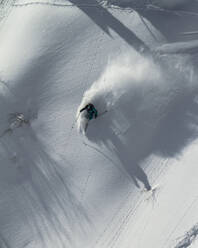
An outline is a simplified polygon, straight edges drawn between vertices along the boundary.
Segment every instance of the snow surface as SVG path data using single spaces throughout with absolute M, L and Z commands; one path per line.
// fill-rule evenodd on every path
M 179 53 L 180 54 L 184 53 L 191 54 L 189 53 L 194 54 L 198 52 L 198 42 L 196 39 L 195 41 L 181 42 L 179 42 L 164 44 L 159 47 L 155 49 L 155 53 L 156 52 L 163 54 L 167 54 L 172 53 L 170 54 L 175 54 Z
M 174 9 L 183 6 L 188 5 L 193 3 L 193 0 L 99 0 L 99 1 L 107 3 L 109 6 L 109 4 L 118 5 L 123 5 L 121 6 L 132 4 L 134 8 L 135 7 L 148 7 L 148 5 L 156 5 L 156 6 L 168 9 Z
M 153 0 L 151 1 L 153 5 L 154 4 L 155 4 L 161 7 L 167 8 L 171 9 L 169 8 L 174 8 L 182 6 L 183 5 L 190 4 L 194 1 L 188 0 Z
M 1 102 L 0 141 L 1 168 L 0 179 L 0 247 L 57 248 L 69 247 L 112 248 L 135 248 L 196 247 L 196 232 L 198 206 L 197 189 L 198 131 L 197 56 L 191 49 L 197 46 L 196 29 L 198 6 L 195 2 L 180 10 L 167 10 L 160 8 L 148 8 L 148 2 L 140 2 L 145 9 L 138 10 L 132 2 L 124 8 L 119 4 L 107 6 L 93 0 L 50 1 L 46 0 L 17 0 L 8 15 L 3 21 L 0 31 L 0 98 Z M 94 103 L 99 113 L 108 109 L 107 113 L 90 122 L 86 136 L 79 134 L 77 129 L 82 119 L 76 119 L 80 108 L 90 101 Z M 10 131 L 13 113 L 22 113 L 30 123 L 24 123 Z M 182 35 L 187 32 L 195 32 L 193 36 Z M 173 7 L 178 6 L 178 1 L 171 1 Z M 189 234 L 193 241 L 189 244 Z M 162 54 L 158 49 L 163 48 Z

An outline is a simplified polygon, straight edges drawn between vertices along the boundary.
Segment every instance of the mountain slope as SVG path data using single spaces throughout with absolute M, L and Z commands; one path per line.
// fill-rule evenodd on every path
M 126 9 L 106 8 L 94 1 L 83 3 L 74 0 L 65 2 L 27 1 L 20 0 L 15 3 L 1 30 L 0 57 L 1 101 L 1 165 L 0 243 L 2 247 L 130 247 L 161 247 L 171 245 L 173 240 L 195 225 L 197 204 L 196 197 L 197 123 L 196 76 L 196 57 L 178 56 L 153 56 L 151 51 L 166 41 L 165 33 L 161 34 L 150 21 L 141 17 L 140 13 Z M 76 111 L 87 95 L 95 101 L 101 113 L 106 106 L 110 112 L 90 124 L 86 138 L 79 134 L 75 126 Z M 30 120 L 30 125 L 24 125 L 11 132 L 3 133 L 9 126 L 8 119 L 10 113 L 21 112 Z M 143 188 L 149 189 L 156 186 L 156 204 L 151 193 L 142 192 Z

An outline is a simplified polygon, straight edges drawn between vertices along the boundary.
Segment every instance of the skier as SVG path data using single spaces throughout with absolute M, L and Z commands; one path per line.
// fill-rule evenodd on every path
M 87 112 L 85 116 L 86 120 L 85 118 L 84 129 L 84 134 L 86 131 L 88 126 L 88 122 L 93 119 L 94 116 L 96 120 L 97 116 L 98 116 L 98 112 L 92 103 L 87 104 L 84 108 L 83 107 L 80 111 L 81 114 L 85 109 Z
M 85 106 L 85 107 L 80 110 L 80 113 L 84 111 L 85 110 L 87 110 L 86 118 L 89 120 L 93 119 L 93 117 L 94 115 L 96 120 L 98 114 L 96 109 L 93 104 L 90 103 Z

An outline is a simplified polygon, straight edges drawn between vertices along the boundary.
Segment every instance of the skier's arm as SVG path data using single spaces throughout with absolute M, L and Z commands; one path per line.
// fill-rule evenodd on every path
M 85 107 L 80 110 L 80 112 L 84 111 L 87 107 L 88 105 L 85 106 Z

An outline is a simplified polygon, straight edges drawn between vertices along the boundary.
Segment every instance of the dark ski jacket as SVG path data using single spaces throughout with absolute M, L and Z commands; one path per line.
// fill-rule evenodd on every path
M 87 104 L 85 107 L 80 110 L 80 112 L 84 112 L 82 111 L 87 110 L 87 113 L 86 118 L 90 120 L 94 118 L 93 117 L 97 118 L 98 113 L 93 104 Z

